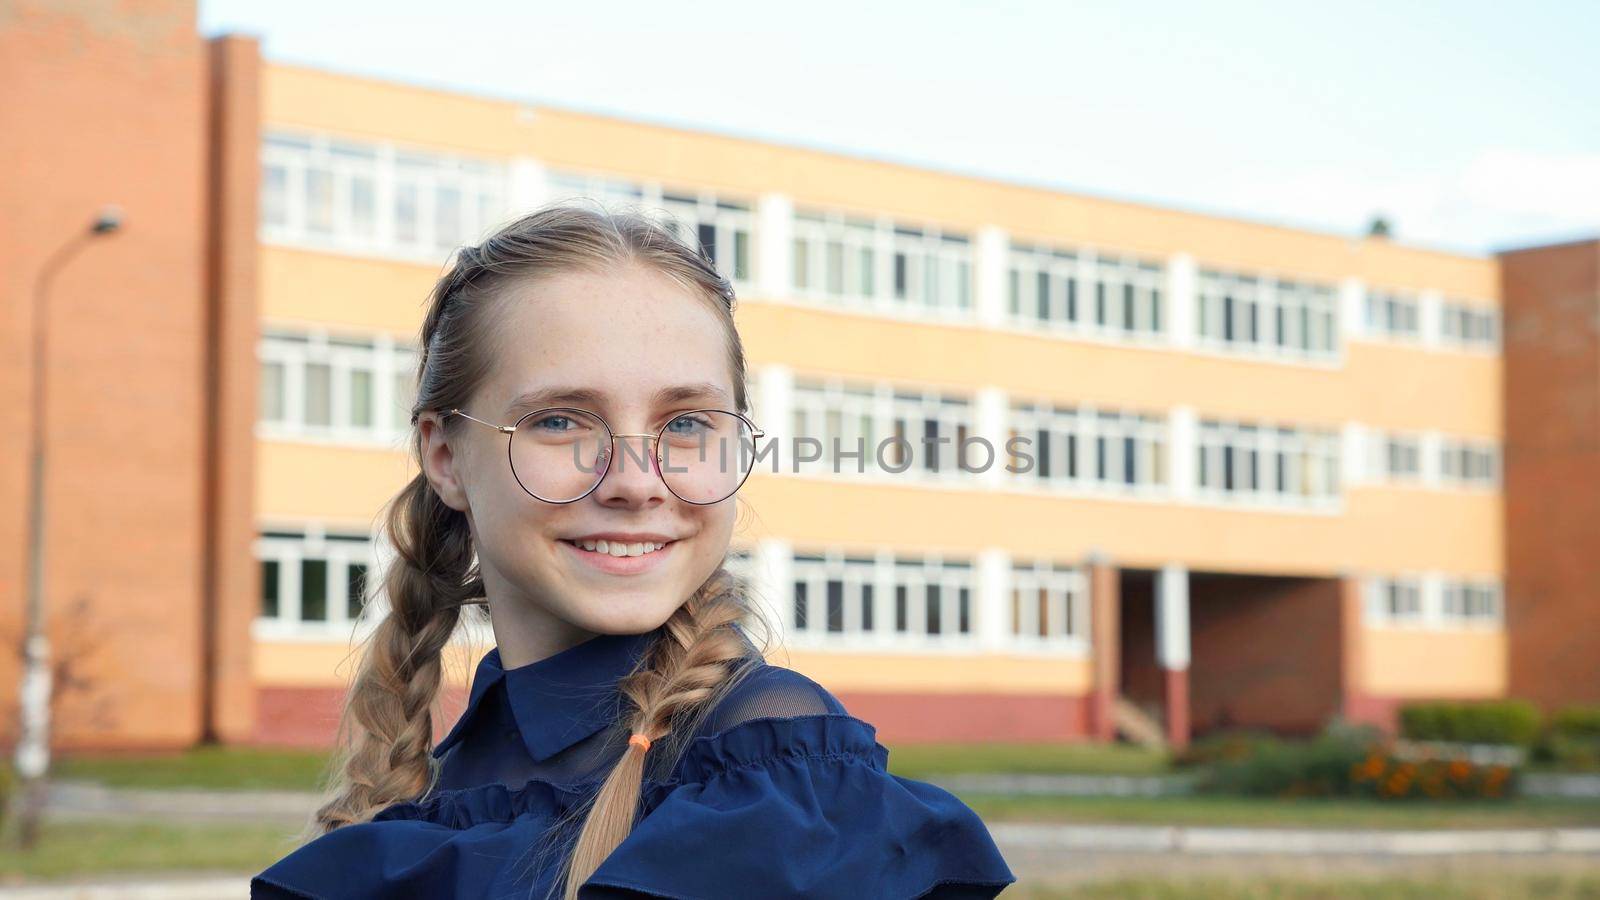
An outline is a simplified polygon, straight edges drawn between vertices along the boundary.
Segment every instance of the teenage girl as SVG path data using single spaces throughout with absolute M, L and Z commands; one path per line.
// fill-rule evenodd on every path
M 328 794 L 294 851 L 252 879 L 252 898 L 309 898 L 989 898 L 1015 880 L 979 817 L 948 791 L 886 772 L 887 749 L 826 690 L 801 674 L 765 662 L 768 640 L 747 586 L 724 566 L 736 515 L 732 496 L 749 474 L 752 445 L 764 434 L 751 419 L 733 289 L 702 255 L 645 215 L 555 204 L 516 219 L 477 246 L 464 247 L 432 291 L 424 320 L 411 445 L 420 471 L 388 505 L 383 525 L 397 556 L 383 576 L 390 609 L 375 628 L 343 710 Z M 464 615 L 481 615 L 485 606 L 496 644 L 475 670 L 466 711 L 437 747 L 432 741 L 443 654 Z

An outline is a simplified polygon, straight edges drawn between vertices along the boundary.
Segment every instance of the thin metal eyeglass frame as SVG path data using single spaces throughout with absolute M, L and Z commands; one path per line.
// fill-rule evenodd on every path
M 614 458 L 612 448 L 617 437 L 636 437 L 654 440 L 655 472 L 669 492 L 684 502 L 694 505 L 708 506 L 725 501 L 734 495 L 748 479 L 754 467 L 745 472 L 739 483 L 725 496 L 717 500 L 704 503 L 687 499 L 676 493 L 661 470 L 661 440 L 666 428 L 679 418 L 697 412 L 712 412 L 734 416 L 750 427 L 752 440 L 764 437 L 766 432 L 759 428 L 745 415 L 728 410 L 709 408 L 694 409 L 677 412 L 655 433 L 615 433 L 602 416 L 592 411 L 573 407 L 546 407 L 526 413 L 510 426 L 498 424 L 474 417 L 457 408 L 442 412 L 442 418 L 457 415 L 507 434 L 507 459 L 514 478 L 525 493 L 539 501 L 559 505 L 566 505 L 583 499 L 597 489 L 609 472 L 610 461 Z M 517 474 L 512 456 L 511 443 L 516 432 L 523 422 L 534 416 L 552 412 L 574 412 L 593 417 L 601 423 L 609 435 L 605 452 L 605 468 L 585 492 L 570 500 L 558 501 L 541 497 L 531 491 Z

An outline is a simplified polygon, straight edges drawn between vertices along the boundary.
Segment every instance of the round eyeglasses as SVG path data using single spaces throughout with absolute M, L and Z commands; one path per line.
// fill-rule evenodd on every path
M 725 410 L 699 409 L 678 413 L 655 434 L 615 434 L 598 414 L 577 408 L 549 407 L 524 414 L 513 426 L 500 425 L 473 417 L 459 409 L 446 410 L 442 417 L 457 415 L 509 435 L 508 456 L 514 478 L 529 495 L 544 502 L 562 504 L 579 501 L 600 485 L 614 458 L 614 438 L 642 438 L 654 442 L 654 454 L 634 453 L 625 447 L 622 455 L 643 466 L 648 458 L 670 492 L 687 504 L 712 505 L 728 498 L 741 487 L 754 467 L 754 441 L 765 434 L 743 415 Z

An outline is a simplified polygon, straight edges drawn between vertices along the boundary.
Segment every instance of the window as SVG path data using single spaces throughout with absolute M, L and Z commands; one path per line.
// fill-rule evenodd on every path
M 1147 492 L 1162 489 L 1168 484 L 1166 421 L 1159 415 L 1087 407 L 1057 407 L 1048 403 L 1012 404 L 1005 446 L 998 449 L 1013 480 L 1082 489 L 1110 489 L 1122 492 Z
M 870 555 L 829 551 L 795 555 L 793 562 L 793 607 L 788 618 L 792 634 L 801 643 L 832 645 L 891 644 L 943 645 L 968 641 L 975 635 L 975 582 L 970 561 L 898 556 L 885 553 Z
M 1331 430 L 1218 420 L 1201 420 L 1198 445 L 1197 485 L 1200 496 L 1215 500 L 1283 505 L 1327 506 L 1336 503 L 1340 495 L 1340 436 Z
M 1448 623 L 1499 623 L 1504 618 L 1500 584 L 1489 581 L 1448 580 L 1443 584 L 1442 597 L 1442 618 Z
M 370 596 L 369 576 L 374 560 L 369 535 L 331 532 L 315 526 L 304 529 L 262 531 L 255 544 L 255 553 L 261 570 L 262 602 L 259 618 L 269 629 L 293 632 L 311 629 L 347 632 L 360 618 Z
M 1233 352 L 1246 351 L 1298 358 L 1328 358 L 1337 355 L 1336 292 L 1332 285 L 1303 281 L 1202 269 L 1197 289 L 1197 331 L 1202 345 Z
M 1432 628 L 1445 628 L 1479 625 L 1497 626 L 1503 622 L 1503 589 L 1498 579 L 1425 573 L 1374 577 L 1366 580 L 1367 617 L 1373 623 Z
M 1499 481 L 1498 447 L 1492 442 L 1463 438 L 1445 437 L 1440 444 L 1440 476 L 1442 482 L 1459 486 L 1494 487 Z
M 1368 612 L 1371 619 L 1378 622 L 1397 623 L 1422 623 L 1426 618 L 1424 610 L 1422 580 L 1416 577 L 1381 577 L 1368 580 Z
M 1464 349 L 1493 350 L 1499 346 L 1499 311 L 1493 307 L 1479 303 L 1451 300 L 1446 300 L 1441 307 L 1440 335 L 1442 343 Z
M 975 470 L 987 461 L 981 447 L 973 445 L 975 429 L 971 404 L 967 398 L 946 396 L 932 390 L 901 389 L 887 383 L 869 384 L 832 379 L 820 380 L 797 378 L 792 397 L 791 439 L 780 446 L 780 470 L 810 474 L 879 472 L 896 477 L 926 480 L 952 480 L 971 476 L 962 466 Z M 815 456 L 820 443 L 820 460 L 801 462 L 798 450 Z M 784 452 L 793 456 L 792 460 L 781 459 Z
M 1012 243 L 1007 284 L 1007 313 L 1015 322 L 1032 327 L 1088 333 L 1159 335 L 1165 331 L 1164 290 L 1165 270 L 1161 263 L 1094 249 L 1066 250 Z
M 1009 632 L 1019 643 L 1045 645 L 1070 644 L 1086 650 L 1090 634 L 1088 623 L 1089 603 L 1086 575 L 1080 568 L 1058 565 L 1048 562 L 1019 562 L 1013 562 L 1009 603 Z
M 1401 482 L 1413 482 L 1421 479 L 1422 441 L 1420 436 L 1415 434 L 1381 433 L 1377 437 L 1381 453 L 1377 470 L 1381 477 L 1388 481 Z
M 475 242 L 508 213 L 508 169 L 500 162 L 404 149 L 385 142 L 360 142 L 313 134 L 270 132 L 262 144 L 261 233 L 266 241 L 437 262 L 457 246 Z
M 304 333 L 268 328 L 257 349 L 260 366 L 260 422 L 264 434 L 288 438 L 317 438 L 347 442 L 391 444 L 410 427 L 410 407 L 414 399 L 415 352 L 383 335 L 365 339 L 333 336 L 326 333 Z
M 796 211 L 794 225 L 792 286 L 798 295 L 827 302 L 884 312 L 933 312 L 959 318 L 971 316 L 973 305 L 973 257 L 969 237 L 930 226 L 913 226 L 883 218 L 869 219 L 822 211 Z
M 670 189 L 660 185 L 571 172 L 560 172 L 549 175 L 551 201 L 584 198 L 595 200 L 608 209 L 637 210 L 668 226 L 690 247 L 697 248 L 712 261 L 719 273 L 737 286 L 754 278 L 752 266 L 755 215 L 749 203 L 717 195 L 711 192 Z
M 1373 335 L 1406 340 L 1417 340 L 1420 336 L 1419 311 L 1419 300 L 1415 294 L 1369 288 L 1366 295 L 1365 318 L 1367 331 Z

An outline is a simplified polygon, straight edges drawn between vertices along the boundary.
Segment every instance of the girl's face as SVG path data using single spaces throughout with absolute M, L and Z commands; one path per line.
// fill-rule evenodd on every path
M 633 634 L 659 627 L 712 573 L 726 554 L 735 518 L 735 498 L 704 506 L 685 503 L 670 492 L 654 469 L 638 463 L 653 447 L 641 438 L 616 438 L 611 465 L 597 488 L 576 503 L 552 504 L 533 498 L 517 483 L 508 461 L 506 435 L 463 419 L 447 445 L 431 418 L 424 418 L 424 462 L 431 481 L 447 504 L 466 513 L 471 526 L 497 637 L 505 655 L 536 660 L 596 633 Z M 631 265 L 604 272 L 571 271 L 511 285 L 501 298 L 502 325 L 495 335 L 497 365 L 463 411 L 486 421 L 509 426 L 534 407 L 518 409 L 514 402 L 528 392 L 551 392 L 538 406 L 577 407 L 600 415 L 616 434 L 656 434 L 675 414 L 698 408 L 736 410 L 723 325 L 707 301 L 659 272 Z M 641 557 L 620 560 L 583 549 L 575 542 L 610 533 L 631 544 L 649 539 L 667 546 Z

